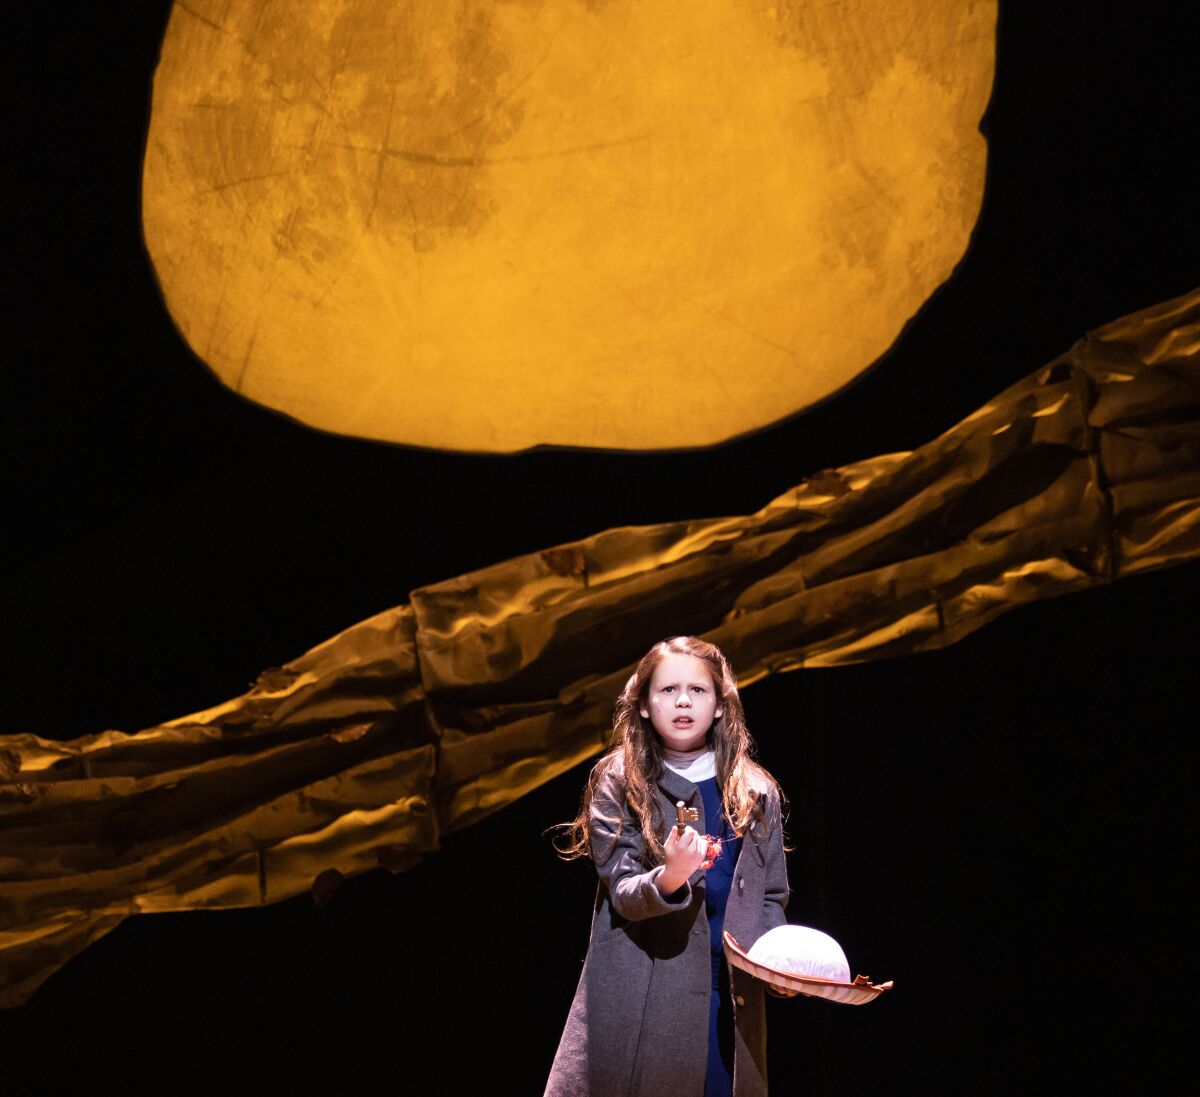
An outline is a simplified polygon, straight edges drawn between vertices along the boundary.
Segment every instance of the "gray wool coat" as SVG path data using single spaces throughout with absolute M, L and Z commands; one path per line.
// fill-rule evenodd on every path
M 704 1086 L 711 987 L 710 934 L 705 908 L 704 873 L 697 869 L 686 885 L 668 899 L 660 895 L 655 882 L 665 866 L 645 867 L 643 839 L 623 799 L 620 756 L 612 756 L 592 798 L 591 845 L 599 878 L 588 953 L 544 1094 L 554 1097 L 700 1097 Z M 762 794 L 763 807 L 742 843 L 725 915 L 724 928 L 746 949 L 765 932 L 784 923 L 788 890 L 778 794 L 772 786 Z M 738 969 L 731 969 L 730 991 L 734 1008 L 734 1097 L 765 1097 L 767 1091 L 765 1015 L 762 984 Z M 702 797 L 694 784 L 665 767 L 658 783 L 666 828 L 675 818 L 675 803 L 680 800 L 699 811 L 698 831 L 706 833 Z M 609 819 L 621 817 L 619 830 Z

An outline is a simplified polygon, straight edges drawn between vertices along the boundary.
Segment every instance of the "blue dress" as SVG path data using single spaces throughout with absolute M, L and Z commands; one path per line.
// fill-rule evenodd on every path
M 735 836 L 724 815 L 720 790 L 714 777 L 695 783 L 702 797 L 707 832 L 722 839 L 722 854 L 707 872 L 705 881 L 706 909 L 709 924 L 712 971 L 712 988 L 710 1004 L 708 1054 L 704 1097 L 732 1097 L 733 1025 L 727 966 L 724 957 L 722 937 L 724 918 L 742 839 Z

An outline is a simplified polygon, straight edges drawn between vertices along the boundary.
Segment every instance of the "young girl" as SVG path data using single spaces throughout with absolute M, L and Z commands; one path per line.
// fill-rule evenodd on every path
M 564 856 L 591 856 L 599 877 L 588 955 L 547 1084 L 546 1097 L 731 1097 L 758 1097 L 767 1093 L 763 985 L 736 968 L 731 976 L 721 948 L 724 928 L 746 949 L 766 931 L 783 923 L 788 894 L 781 819 L 781 795 L 773 778 L 750 758 L 753 749 L 730 666 L 717 647 L 694 637 L 678 637 L 656 644 L 641 660 L 616 704 L 614 746 L 592 769 L 578 817 L 570 824 Z M 698 822 L 678 833 L 677 802 L 697 811 Z M 706 833 L 721 838 L 720 856 L 705 870 Z

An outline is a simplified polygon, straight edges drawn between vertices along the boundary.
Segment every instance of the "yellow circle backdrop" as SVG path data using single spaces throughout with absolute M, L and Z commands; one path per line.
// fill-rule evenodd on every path
M 996 1 L 939 0 L 797 3 L 780 0 L 411 0 L 193 0 L 173 7 L 156 75 L 144 171 L 143 212 L 147 244 L 171 314 L 194 351 L 236 392 L 325 431 L 441 448 L 506 452 L 540 444 L 640 449 L 708 445 L 773 422 L 838 390 L 875 361 L 963 255 L 981 203 L 987 151 L 978 126 L 992 86 Z

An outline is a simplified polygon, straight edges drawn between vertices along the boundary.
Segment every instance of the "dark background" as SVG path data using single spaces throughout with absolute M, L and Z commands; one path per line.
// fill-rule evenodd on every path
M 5 138 L 11 217 L 4 391 L 5 683 L 0 729 L 65 739 L 111 727 L 132 731 L 239 694 L 256 675 L 433 581 L 615 525 L 748 512 L 816 470 L 924 443 L 1094 327 L 1197 284 L 1197 21 L 1186 4 L 1077 3 L 1002 5 L 995 93 L 984 124 L 990 142 L 989 183 L 973 244 L 961 267 L 869 376 L 821 408 L 733 444 L 699 452 L 634 456 L 549 450 L 512 457 L 451 456 L 320 435 L 234 397 L 190 354 L 165 313 L 140 238 L 138 189 L 151 77 L 169 3 L 49 5 L 10 26 Z M 789 919 L 834 933 L 857 971 L 897 982 L 890 996 L 859 1010 L 804 1000 L 769 1004 L 775 1093 L 1186 1092 L 1168 1081 L 1189 1058 L 1194 913 L 1183 900 L 1196 833 L 1193 754 L 1200 572 L 1194 564 L 1016 611 L 941 654 L 767 679 L 743 698 L 764 758 L 792 799 Z M 6 1092 L 285 1092 L 540 1093 L 585 950 L 594 877 L 589 865 L 558 863 L 542 831 L 575 812 L 585 766 L 468 830 L 410 873 L 351 878 L 323 910 L 305 896 L 264 909 L 132 918 L 52 977 L 24 1008 L 0 1015 Z

